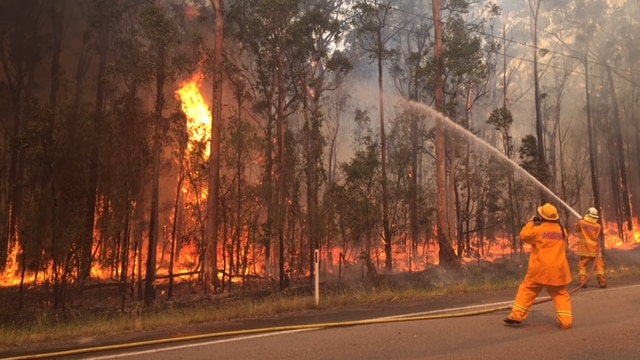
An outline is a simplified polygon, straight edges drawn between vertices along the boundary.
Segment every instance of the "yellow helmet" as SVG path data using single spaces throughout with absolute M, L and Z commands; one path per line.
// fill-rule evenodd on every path
M 537 208 L 537 211 L 540 216 L 541 217 L 546 220 L 553 221 L 558 220 L 559 218 L 558 212 L 556 208 L 556 207 L 549 203 L 547 203 Z
M 599 217 L 597 208 L 591 207 L 586 211 L 586 215 L 591 217 L 595 219 L 598 219 Z

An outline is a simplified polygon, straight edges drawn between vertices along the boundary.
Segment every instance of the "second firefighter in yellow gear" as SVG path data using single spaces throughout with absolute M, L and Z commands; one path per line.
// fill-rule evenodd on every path
M 567 244 L 567 231 L 560 225 L 557 209 L 552 205 L 547 203 L 537 208 L 538 215 L 527 222 L 521 230 L 520 235 L 521 241 L 532 246 L 526 276 L 520 285 L 510 313 L 504 321 L 509 325 L 516 325 L 527 319 L 530 309 L 533 305 L 537 296 L 544 287 L 547 291 L 553 302 L 556 312 L 556 319 L 561 328 L 571 328 L 573 323 L 571 300 L 570 294 L 567 290 L 567 286 L 571 281 L 571 274 L 566 254 Z
M 586 288 L 587 266 L 591 261 L 594 261 L 595 273 L 600 287 L 606 287 L 605 272 L 605 267 L 600 247 L 598 242 L 603 227 L 598 222 L 598 211 L 594 208 L 589 208 L 583 218 L 578 221 L 576 225 L 575 230 L 579 237 L 578 250 L 579 259 L 578 266 L 579 279 L 581 284 Z

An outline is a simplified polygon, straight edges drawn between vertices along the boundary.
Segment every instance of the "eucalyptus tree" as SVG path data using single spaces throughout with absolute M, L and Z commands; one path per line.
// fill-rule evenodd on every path
M 61 154 L 54 133 L 60 129 L 57 122 L 61 116 L 61 73 L 60 58 L 62 53 L 63 35 L 61 25 L 65 12 L 65 2 L 50 3 L 35 1 L 27 2 L 5 1 L 0 6 L 0 106 L 2 134 L 0 141 L 4 156 L 1 164 L 0 211 L 3 220 L 0 224 L 0 271 L 4 271 L 10 249 L 12 253 L 12 271 L 19 271 L 10 275 L 19 277 L 19 307 L 22 308 L 27 270 L 35 273 L 34 286 L 43 279 L 53 280 L 48 268 L 48 259 L 52 256 L 58 233 L 56 226 L 56 202 L 59 197 L 56 187 L 55 165 Z
M 446 107 L 448 116 L 452 119 L 456 119 L 462 126 L 470 131 L 476 131 L 471 114 L 472 109 L 479 100 L 487 95 L 487 88 L 493 66 L 492 60 L 495 56 L 496 48 L 491 39 L 484 40 L 476 34 L 483 34 L 483 23 L 470 23 L 462 17 L 469 11 L 465 5 L 455 9 L 451 9 L 445 27 L 446 44 L 444 54 L 446 61 L 445 69 L 447 102 Z M 462 256 L 462 248 L 467 241 L 463 241 L 463 236 L 469 237 L 473 226 L 470 221 L 475 216 L 472 206 L 472 198 L 482 202 L 482 196 L 473 196 L 474 189 L 482 190 L 476 186 L 472 186 L 471 179 L 477 174 L 473 174 L 478 170 L 477 163 L 484 160 L 480 157 L 475 157 L 471 163 L 470 144 L 466 143 L 461 147 L 457 146 L 462 143 L 456 140 L 455 134 L 450 134 L 449 157 L 451 172 L 450 177 L 452 193 L 452 204 L 455 204 L 455 210 L 450 213 L 457 215 L 450 217 L 457 228 L 455 232 L 459 246 L 458 256 Z M 487 49 L 483 48 L 482 43 L 487 43 Z M 461 185 L 466 191 L 462 192 Z
M 127 7 L 122 1 L 111 1 L 95 0 L 92 7 L 91 36 L 98 61 L 95 69 L 97 80 L 95 90 L 95 96 L 91 118 L 92 122 L 89 127 L 88 142 L 90 146 L 88 157 L 87 181 L 85 185 L 85 203 L 82 209 L 85 213 L 83 223 L 84 227 L 78 241 L 80 251 L 79 280 L 83 281 L 89 278 L 92 264 L 92 253 L 94 242 L 95 209 L 97 204 L 98 186 L 100 175 L 101 140 L 104 141 L 105 126 L 107 113 L 106 107 L 109 95 L 108 91 L 109 81 L 107 74 L 109 63 L 112 59 L 111 52 L 118 29 L 118 24 L 122 21 L 123 15 Z
M 344 184 L 333 189 L 333 193 L 337 200 L 336 213 L 338 214 L 341 233 L 344 234 L 343 253 L 347 253 L 347 246 L 352 245 L 359 248 L 359 259 L 363 264 L 367 275 L 373 277 L 377 275 L 376 267 L 372 260 L 372 253 L 376 230 L 380 223 L 379 214 L 381 207 L 376 195 L 381 169 L 379 144 L 376 139 L 371 128 L 371 118 L 366 110 L 356 109 L 354 119 L 356 126 L 354 130 L 354 141 L 355 153 L 351 160 L 340 165 L 340 169 L 344 176 Z
M 19 219 L 23 212 L 25 184 L 25 154 L 30 146 L 26 132 L 32 122 L 33 107 L 36 88 L 36 73 L 43 57 L 43 46 L 41 34 L 43 5 L 39 2 L 5 1 L 0 6 L 0 62 L 2 73 L 0 85 L 3 99 L 3 131 L 2 146 L 7 154 L 8 163 L 3 164 L 2 207 L 1 213 L 4 220 L 1 226 L 2 232 L 0 243 L 0 270 L 5 268 L 9 248 L 16 245 L 19 238 Z
M 152 78 L 152 70 L 148 63 L 148 59 L 136 17 L 134 21 L 127 22 L 123 27 L 127 30 L 114 44 L 113 53 L 118 55 L 114 60 L 110 72 L 110 77 L 117 85 L 114 97 L 113 116 L 109 127 L 110 133 L 103 135 L 111 139 L 103 148 L 109 155 L 104 162 L 107 171 L 103 174 L 100 187 L 105 199 L 109 199 L 114 220 L 108 228 L 118 229 L 117 234 L 122 228 L 122 242 L 107 251 L 113 253 L 114 248 L 120 251 L 119 268 L 120 273 L 122 308 L 127 298 L 128 286 L 137 283 L 141 287 L 142 276 L 141 271 L 143 237 L 145 220 L 146 196 L 145 192 L 151 158 L 147 138 L 152 129 L 152 122 L 148 114 L 144 101 L 144 90 Z M 103 227 L 101 230 L 103 238 L 109 235 Z M 139 288 L 137 296 L 142 297 L 143 293 Z M 137 254 L 131 262 L 130 253 Z M 109 215 L 103 213 L 100 217 Z
M 571 56 L 579 61 L 584 69 L 582 73 L 584 77 L 585 101 L 586 105 L 585 114 L 587 133 L 587 145 L 591 184 L 591 194 L 589 202 L 602 211 L 603 205 L 603 198 L 600 187 L 601 171 L 599 164 L 598 140 L 603 138 L 596 135 L 596 122 L 601 104 L 596 100 L 605 98 L 605 94 L 601 94 L 595 90 L 603 85 L 594 83 L 600 77 L 592 71 L 597 64 L 606 63 L 606 59 L 599 59 L 595 50 L 602 44 L 606 47 L 608 38 L 603 27 L 606 10 L 606 5 L 602 2 L 586 0 L 573 0 L 568 2 L 565 12 L 561 13 L 563 17 L 562 27 L 553 35 L 560 44 L 570 52 Z M 614 191 L 613 196 L 617 194 L 617 186 L 613 185 Z M 600 240 L 604 247 L 604 239 L 602 235 Z M 565 39 L 575 39 L 572 43 Z M 613 175 L 617 183 L 618 176 Z
M 205 264 L 205 283 L 210 291 L 218 289 L 219 281 L 217 268 L 218 230 L 218 214 L 220 171 L 220 158 L 222 123 L 222 91 L 224 60 L 224 0 L 210 0 L 214 13 L 214 45 L 212 69 L 212 115 L 213 123 L 211 127 L 211 141 L 210 145 L 208 201 L 207 234 Z
M 422 127 L 418 127 L 418 123 L 423 124 L 426 120 L 426 115 L 413 106 L 398 106 L 397 112 L 390 122 L 390 129 L 388 138 L 389 156 L 389 172 L 390 184 L 389 188 L 391 204 L 390 210 L 391 216 L 394 221 L 393 232 L 408 236 L 409 242 L 404 246 L 407 250 L 409 271 L 413 271 L 421 257 L 417 253 L 421 227 L 426 222 L 418 220 L 419 202 L 424 202 L 428 198 L 423 191 L 418 191 L 420 184 L 417 178 L 422 177 L 418 167 L 418 159 L 423 157 L 425 138 Z
M 389 41 L 399 32 L 400 28 L 394 23 L 390 23 L 393 11 L 393 0 L 382 1 L 378 0 L 371 1 L 357 0 L 353 6 L 355 31 L 357 35 L 356 40 L 359 47 L 369 55 L 370 60 L 375 62 L 377 66 L 378 100 L 380 131 L 381 171 L 382 206 L 382 226 L 385 256 L 385 267 L 388 271 L 393 269 L 392 254 L 392 234 L 389 216 L 389 201 L 387 171 L 387 161 L 386 157 L 387 147 L 386 140 L 383 75 L 384 63 L 391 56 L 391 51 L 388 46 Z
M 407 21 L 408 25 L 403 32 L 393 39 L 395 50 L 392 57 L 389 72 L 399 93 L 404 97 L 412 101 L 425 101 L 424 96 L 425 83 L 428 83 L 427 61 L 430 51 L 430 44 L 427 34 L 429 30 L 433 25 L 422 13 L 426 13 L 427 9 L 419 9 L 420 4 L 415 4 L 415 9 L 408 10 Z M 411 244 L 411 257 L 416 255 L 419 233 L 419 224 L 423 222 L 418 219 L 419 183 L 420 177 L 418 173 L 421 149 L 424 140 L 420 130 L 420 112 L 407 110 L 406 114 L 409 115 L 410 129 L 408 136 L 411 145 L 410 154 L 409 186 L 407 194 L 407 200 L 409 207 L 409 233 Z
M 450 233 L 450 225 L 448 221 L 446 191 L 447 186 L 446 175 L 446 160 L 445 127 L 444 120 L 437 118 L 435 128 L 436 178 L 438 191 L 436 198 L 437 220 L 437 226 L 436 230 L 439 248 L 439 264 L 447 266 L 454 266 L 457 264 L 448 234 Z M 433 80 L 434 104 L 437 111 L 445 112 L 445 83 L 444 74 L 445 66 L 443 50 L 443 24 L 441 8 L 441 4 L 439 0 L 434 0 L 432 4 L 434 23 L 434 46 L 433 67 Z
M 522 62 L 517 63 L 514 67 L 513 61 L 509 61 L 511 66 L 508 65 L 508 57 L 507 52 L 512 41 L 507 39 L 507 23 L 503 21 L 502 26 L 501 36 L 495 36 L 500 39 L 497 46 L 502 56 L 502 62 L 496 61 L 496 65 L 501 63 L 502 67 L 501 82 L 495 89 L 501 89 L 501 94 L 497 96 L 502 106 L 492 110 L 487 121 L 498 133 L 502 153 L 509 159 L 513 159 L 514 155 L 514 143 L 512 133 L 512 126 L 514 119 L 511 109 L 511 91 L 513 75 L 520 71 L 522 66 Z M 514 190 L 515 184 L 514 172 L 512 168 L 508 166 L 506 178 L 507 193 L 502 192 L 492 196 L 491 191 L 489 197 L 495 200 L 489 203 L 489 207 L 494 207 L 493 211 L 489 212 L 489 217 L 496 221 L 497 209 L 503 201 L 498 200 L 506 197 L 506 209 L 502 207 L 504 214 L 503 218 L 507 218 L 507 233 L 511 240 L 512 247 L 516 249 L 518 229 L 517 224 L 521 223 L 518 203 L 520 198 Z
M 502 150 L 506 157 L 511 159 L 513 155 L 513 143 L 511 133 L 511 127 L 513 123 L 513 116 L 510 110 L 505 106 L 492 110 L 489 116 L 487 123 L 493 126 L 494 130 L 498 132 L 502 141 Z M 516 235 L 518 230 L 516 227 L 516 199 L 511 195 L 513 191 L 514 181 L 513 172 L 509 170 L 507 177 L 507 187 L 509 194 L 507 194 L 509 201 L 508 209 L 511 216 L 508 217 L 510 227 L 511 241 L 513 248 L 516 248 Z
M 538 29 L 540 17 L 540 9 L 544 0 L 526 0 L 531 14 L 530 29 L 532 42 L 533 60 L 534 101 L 535 109 L 535 122 L 537 142 L 537 151 L 538 161 L 542 164 L 546 164 L 543 123 L 541 105 L 540 81 L 539 77 L 538 64 L 539 49 L 538 48 Z M 540 180 L 544 183 L 548 183 L 548 178 L 541 178 Z
M 625 111 L 630 128 L 633 132 L 633 139 L 628 139 L 628 146 L 630 154 L 627 158 L 632 158 L 631 152 L 635 149 L 635 158 L 640 158 L 640 121 L 637 120 L 640 116 L 640 103 L 634 100 L 640 96 L 640 73 L 634 70 L 640 68 L 640 48 L 639 44 L 640 40 L 636 35 L 640 29 L 640 25 L 636 19 L 640 13 L 640 4 L 637 2 L 627 1 L 623 10 L 618 16 L 612 17 L 615 21 L 613 23 L 614 28 L 612 34 L 618 38 L 620 56 L 618 66 L 611 69 L 623 83 L 628 83 L 631 88 L 623 102 Z M 629 189 L 632 194 L 631 199 L 635 209 L 640 208 L 640 200 L 637 194 L 640 190 L 637 186 L 633 187 L 638 181 L 629 180 Z M 630 175 L 630 179 L 634 179 L 631 174 L 635 174 L 635 179 L 640 179 L 640 164 L 629 161 Z
M 320 201 L 319 195 L 324 176 L 323 153 L 327 142 L 321 131 L 326 118 L 325 111 L 321 102 L 328 92 L 336 90 L 341 84 L 345 76 L 351 69 L 351 63 L 341 50 L 335 50 L 335 44 L 339 43 L 346 29 L 346 25 L 340 18 L 343 14 L 343 1 L 333 1 L 321 0 L 316 2 L 307 2 L 305 13 L 299 24 L 310 30 L 302 31 L 311 35 L 306 55 L 307 59 L 302 59 L 307 65 L 308 70 L 304 72 L 303 83 L 307 90 L 302 93 L 304 123 L 302 131 L 304 152 L 305 156 L 304 163 L 306 181 L 307 215 L 306 227 L 309 244 L 309 262 L 310 274 L 314 274 L 314 250 L 319 249 L 320 240 L 323 236 Z
M 279 283 L 281 288 L 286 287 L 285 260 L 285 233 L 289 219 L 288 202 L 294 171 L 289 167 L 294 154 L 289 154 L 291 134 L 289 123 L 291 115 L 300 107 L 303 89 L 299 83 L 306 68 L 300 65 L 308 58 L 301 58 L 301 54 L 306 54 L 309 39 L 312 39 L 311 27 L 302 26 L 302 15 L 299 0 L 279 0 L 275 1 L 238 1 L 231 5 L 228 19 L 231 36 L 239 41 L 249 60 L 251 73 L 247 78 L 253 91 L 254 102 L 253 110 L 263 118 L 265 122 L 262 126 L 265 140 L 263 180 L 262 184 L 266 213 L 262 226 L 263 232 L 262 241 L 265 247 L 265 263 L 266 275 L 270 276 L 271 247 L 273 240 L 277 240 L 279 264 Z
M 614 179 L 614 192 L 618 193 L 620 198 L 621 210 L 620 218 L 627 226 L 627 230 L 632 230 L 633 226 L 627 167 L 622 125 L 623 120 L 622 117 L 619 90 L 614 79 L 614 69 L 620 65 L 620 60 L 625 52 L 614 39 L 602 39 L 595 54 L 594 54 L 599 63 L 603 65 L 606 76 L 607 92 L 610 98 L 610 102 L 612 111 L 611 118 L 611 129 L 613 132 L 613 144 L 617 170 L 612 176 Z M 611 17 L 612 25 L 617 21 L 616 19 L 625 13 L 625 8 L 620 9 L 614 9 Z M 612 33 L 617 34 L 622 33 L 617 29 L 612 29 Z
M 153 127 L 151 135 L 152 161 L 151 200 L 151 207 L 149 219 L 149 237 L 146 267 L 144 301 L 146 306 L 150 306 L 155 298 L 155 289 L 156 257 L 159 232 L 159 217 L 160 167 L 163 139 L 168 120 L 165 115 L 166 103 L 165 87 L 172 79 L 177 70 L 175 49 L 178 39 L 178 27 L 164 8 L 150 4 L 143 8 L 140 14 L 140 22 L 144 39 L 147 45 L 146 50 L 154 82 L 154 102 L 152 114 Z

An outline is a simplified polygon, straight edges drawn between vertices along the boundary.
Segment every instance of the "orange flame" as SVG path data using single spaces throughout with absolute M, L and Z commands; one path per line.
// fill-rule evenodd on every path
M 190 152 L 193 151 L 195 144 L 202 143 L 207 143 L 205 153 L 205 159 L 209 158 L 210 150 L 209 143 L 212 123 L 212 119 L 210 110 L 200 90 L 200 87 L 203 77 L 202 73 L 197 73 L 189 80 L 185 81 L 180 84 L 180 88 L 175 92 L 181 103 L 181 107 L 187 118 L 187 127 L 189 134 L 189 141 L 188 148 Z
M 4 273 L 0 274 L 0 283 L 4 286 L 14 286 L 19 284 L 21 280 L 19 274 L 19 257 L 22 253 L 22 248 L 17 240 L 10 248 L 10 250 L 7 259 Z

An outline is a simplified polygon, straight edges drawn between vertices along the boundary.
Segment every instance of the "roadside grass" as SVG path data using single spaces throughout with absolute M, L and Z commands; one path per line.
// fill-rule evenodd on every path
M 139 304 L 125 312 L 113 311 L 68 312 L 63 320 L 58 316 L 44 313 L 30 321 L 17 324 L 0 324 L 0 349 L 33 345 L 39 343 L 87 339 L 184 326 L 230 320 L 275 316 L 279 314 L 338 308 L 355 305 L 384 303 L 405 300 L 422 299 L 437 296 L 516 288 L 524 276 L 525 267 L 518 263 L 507 262 L 499 265 L 492 264 L 490 269 L 479 267 L 467 267 L 458 272 L 446 272 L 438 269 L 417 274 L 382 275 L 375 279 L 363 278 L 340 284 L 321 284 L 321 302 L 316 306 L 313 294 L 308 291 L 302 295 L 279 292 L 257 298 L 236 297 L 231 300 L 216 296 L 184 303 L 160 301 L 150 309 L 145 309 Z M 640 265 L 636 264 L 607 267 L 607 278 L 623 277 L 640 275 Z

